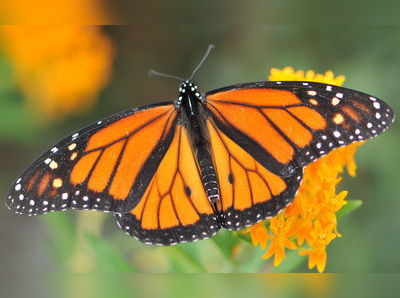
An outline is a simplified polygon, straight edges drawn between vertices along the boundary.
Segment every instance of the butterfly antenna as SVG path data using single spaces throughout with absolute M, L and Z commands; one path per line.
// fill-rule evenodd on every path
M 148 71 L 148 75 L 152 77 L 153 76 L 155 76 L 167 78 L 174 79 L 182 82 L 186 80 L 185 79 L 177 76 L 163 73 L 156 71 L 151 69 L 151 70 Z
M 209 55 L 210 53 L 215 47 L 213 44 L 210 44 L 207 49 L 201 60 L 194 70 L 193 71 L 191 75 L 188 80 L 192 80 L 195 75 L 201 67 Z

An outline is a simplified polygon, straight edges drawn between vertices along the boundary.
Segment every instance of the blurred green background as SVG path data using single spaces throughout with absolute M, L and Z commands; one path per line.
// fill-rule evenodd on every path
M 400 39 L 399 2 L 367 0 L 362 2 L 276 1 L 231 2 L 210 1 L 194 2 L 185 1 L 163 2 L 101 2 L 105 11 L 119 18 L 123 24 L 95 27 L 99 34 L 111 42 L 113 50 L 109 57 L 110 70 L 94 95 L 78 97 L 77 105 L 59 114 L 54 112 L 48 115 L 41 108 L 41 100 L 28 84 L 31 75 L 33 84 L 41 78 L 41 67 L 46 68 L 53 63 L 54 56 L 49 55 L 49 63 L 22 70 L 24 77 L 19 76 L 24 55 L 13 56 L 17 38 L 6 34 L 0 40 L 0 150 L 1 154 L 0 193 L 5 197 L 10 184 L 33 159 L 58 140 L 83 126 L 121 110 L 162 100 L 172 100 L 176 96 L 178 83 L 167 79 L 150 78 L 146 75 L 150 68 L 181 76 L 188 76 L 210 42 L 217 46 L 196 78 L 204 91 L 235 83 L 264 80 L 271 67 L 293 66 L 298 69 L 313 69 L 318 72 L 329 70 L 346 76 L 345 86 L 371 94 L 383 99 L 399 112 Z M 93 270 L 99 274 L 80 282 L 82 286 L 99 288 L 96 297 L 109 297 L 111 291 L 115 297 L 136 297 L 132 293 L 161 295 L 163 287 L 168 290 L 164 297 L 180 297 L 188 289 L 198 290 L 198 296 L 211 295 L 201 285 L 184 277 L 168 280 L 158 280 L 153 276 L 151 282 L 155 288 L 146 289 L 137 277 L 134 283 L 127 275 L 116 273 L 130 271 L 153 273 L 164 272 L 309 272 L 303 259 L 273 270 L 270 260 L 261 260 L 263 251 L 244 242 L 239 253 L 239 264 L 234 262 L 210 240 L 171 248 L 148 247 L 126 236 L 118 230 L 110 214 L 106 214 L 100 238 L 92 229 L 93 221 L 104 220 L 92 214 L 85 217 L 70 213 L 31 217 L 14 216 L 3 206 L 0 210 L 0 288 L 14 281 L 9 297 L 50 297 L 61 288 L 66 297 L 76 295 L 75 276 L 66 278 L 65 272 Z M 356 179 L 346 178 L 341 187 L 350 190 L 349 199 L 363 200 L 363 206 L 340 220 L 339 231 L 344 235 L 329 246 L 327 272 L 336 273 L 398 273 L 400 266 L 398 250 L 400 246 L 400 205 L 398 180 L 400 131 L 398 121 L 390 131 L 367 143 L 357 154 L 358 174 Z M 234 280 L 221 281 L 220 297 L 236 297 L 273 291 L 275 282 L 264 281 L 260 275 L 257 280 L 240 283 Z M 51 54 L 54 45 L 48 39 L 32 38 L 43 48 Z M 81 78 L 72 76 L 65 79 L 64 85 L 74 84 Z M 99 74 L 95 68 L 85 76 L 88 81 Z M 36 53 L 34 47 L 28 54 L 33 67 Z M 31 31 L 40 34 L 50 28 L 36 27 Z M 283 298 L 293 296 L 292 291 L 280 291 Z M 229 234 L 224 233 L 217 239 L 229 242 Z M 75 232 L 82 226 L 89 231 L 82 233 Z M 76 39 L 84 42 L 85 36 L 77 34 Z M 132 289 L 120 285 L 124 283 L 133 284 Z M 377 297 L 367 291 L 363 297 Z M 113 287 L 123 291 L 116 295 Z M 53 85 L 51 75 L 46 83 Z M 211 290 L 216 283 L 209 283 Z

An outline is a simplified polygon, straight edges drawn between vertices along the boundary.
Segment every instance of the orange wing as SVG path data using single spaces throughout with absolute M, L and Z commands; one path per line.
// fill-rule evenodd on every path
M 258 160 L 262 158 L 266 161 L 265 165 L 274 172 L 283 176 L 290 176 L 293 168 L 302 167 L 338 147 L 373 137 L 384 131 L 394 120 L 393 112 L 389 106 L 379 99 L 357 91 L 336 86 L 310 82 L 261 82 L 241 84 L 211 91 L 206 94 L 207 104 L 212 116 L 219 127 Z
M 221 192 L 221 200 L 219 208 L 222 215 L 222 226 L 232 229 L 237 229 L 274 215 L 292 200 L 298 187 L 304 166 L 338 147 L 375 136 L 385 130 L 393 121 L 393 112 L 383 101 L 360 92 L 340 87 L 310 82 L 260 82 L 241 84 L 211 91 L 206 94 L 206 103 L 209 114 L 208 126 Z
M 8 197 L 8 206 L 19 214 L 40 214 L 55 210 L 78 209 L 93 209 L 118 212 L 126 210 L 127 204 L 136 204 L 145 190 L 145 186 L 149 181 L 172 139 L 177 116 L 175 109 L 171 103 L 149 106 L 117 114 L 84 129 L 63 140 L 39 158 L 16 182 Z
M 171 144 L 149 184 L 140 202 L 126 214 L 116 216 L 117 220 L 122 229 L 128 232 L 133 236 L 149 244 L 169 245 L 211 237 L 218 231 L 219 227 L 216 216 L 203 187 L 200 176 L 199 171 L 186 128 L 178 124 Z
M 304 149 L 309 147 L 314 138 L 313 131 L 321 131 L 327 128 L 328 123 L 321 114 L 317 111 L 304 105 L 300 99 L 293 93 L 286 90 L 264 89 L 241 89 L 221 92 L 213 94 L 207 97 L 208 102 L 208 106 L 218 123 L 228 128 L 233 127 L 239 135 L 241 134 L 252 142 L 255 151 L 267 152 L 271 163 L 278 174 L 287 175 L 283 172 L 288 164 L 295 167 L 298 160 L 296 154 Z M 236 138 L 241 138 L 238 134 Z
M 212 120 L 208 120 L 207 124 L 210 135 L 212 153 L 216 168 L 220 190 L 220 200 L 218 204 L 219 213 L 222 214 L 222 226 L 228 229 L 240 229 L 246 226 L 252 225 L 259 221 L 274 215 L 292 200 L 301 180 L 302 174 L 302 169 L 296 169 L 294 175 L 284 178 L 270 171 L 219 129 Z

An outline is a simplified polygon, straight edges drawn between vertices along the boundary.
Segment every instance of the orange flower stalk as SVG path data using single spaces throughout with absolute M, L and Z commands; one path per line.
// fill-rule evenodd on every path
M 254 245 L 259 245 L 263 248 L 267 248 L 264 258 L 274 257 L 274 265 L 278 266 L 284 260 L 287 249 L 299 249 L 299 255 L 308 256 L 308 265 L 310 269 L 316 267 L 319 272 L 324 272 L 327 261 L 326 247 L 336 238 L 341 236 L 337 229 L 337 213 L 346 203 L 347 191 L 336 193 L 336 187 L 341 180 L 341 175 L 346 167 L 350 176 L 355 176 L 356 166 L 354 159 L 355 152 L 362 142 L 358 142 L 347 146 L 336 149 L 318 160 L 310 164 L 305 168 L 303 180 L 298 192 L 292 204 L 275 217 L 269 220 L 267 226 L 261 222 L 247 229 Z M 272 69 L 268 80 L 279 81 L 309 81 L 325 83 L 333 85 L 343 85 L 345 76 L 335 76 L 330 70 L 323 74 L 317 74 L 313 71 L 296 71 L 289 66 L 281 70 Z

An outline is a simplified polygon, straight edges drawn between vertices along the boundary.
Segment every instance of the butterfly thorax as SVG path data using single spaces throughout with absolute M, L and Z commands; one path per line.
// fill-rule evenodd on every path
M 182 82 L 178 90 L 179 92 L 178 97 L 175 101 L 174 103 L 176 108 L 178 109 L 182 108 L 189 112 L 193 115 L 196 111 L 197 102 L 198 103 L 203 101 L 202 96 L 197 85 L 192 81 L 187 80 Z
M 179 111 L 182 124 L 188 128 L 191 133 L 191 137 L 193 144 L 196 148 L 203 145 L 207 138 L 206 132 L 204 130 L 205 125 L 203 117 L 204 117 L 203 108 L 202 95 L 200 94 L 198 86 L 192 81 L 186 80 L 180 85 L 178 98 L 175 102 L 175 108 Z

